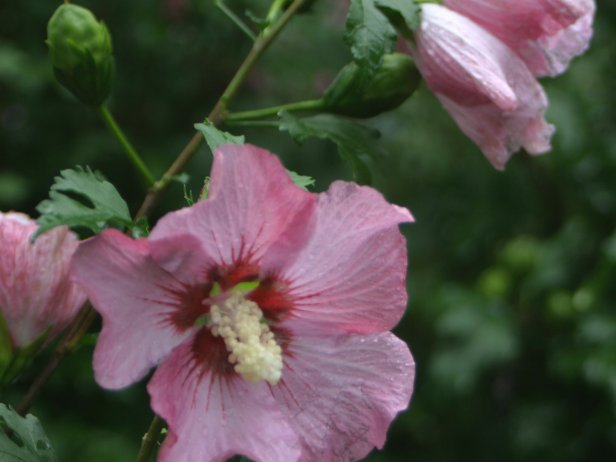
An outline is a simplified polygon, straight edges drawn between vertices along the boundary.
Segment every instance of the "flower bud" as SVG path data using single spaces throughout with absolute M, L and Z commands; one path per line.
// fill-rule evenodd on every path
M 382 64 L 376 73 L 369 78 L 365 78 L 363 71 L 358 65 L 353 62 L 348 64 L 341 70 L 336 78 L 326 90 L 323 97 L 327 109 L 332 112 L 357 117 L 371 117 L 396 108 L 412 95 L 419 83 L 421 78 L 415 67 L 412 59 L 407 55 L 400 53 L 392 53 L 384 56 Z
M 99 106 L 109 94 L 114 74 L 114 60 L 112 54 L 111 37 L 105 25 L 101 22 L 97 21 L 94 15 L 87 9 L 73 4 L 63 4 L 55 11 L 48 24 L 47 31 L 48 35 L 46 43 L 49 47 L 50 58 L 55 75 L 58 81 L 78 98 L 84 105 Z

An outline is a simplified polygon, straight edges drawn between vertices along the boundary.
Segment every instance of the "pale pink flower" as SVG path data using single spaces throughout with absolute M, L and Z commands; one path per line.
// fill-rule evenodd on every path
M 542 154 L 549 150 L 553 127 L 545 122 L 544 115 L 547 105 L 547 98 L 542 88 L 523 62 L 502 42 L 469 19 L 445 7 L 434 4 L 424 4 L 422 8 L 421 24 L 416 33 L 416 41 L 412 48 L 417 65 L 429 88 L 433 91 L 464 133 L 477 144 L 495 168 L 502 170 L 511 155 L 522 147 L 530 154 Z
M 78 244 L 76 236 L 65 227 L 53 229 L 39 237 L 34 244 L 30 242 L 30 237 L 38 227 L 35 221 L 20 213 L 0 213 L 0 311 L 5 320 L 14 346 L 18 348 L 28 346 L 47 331 L 49 340 L 63 329 L 72 319 L 85 300 L 85 294 L 69 280 L 69 266 L 71 258 Z
M 407 407 L 413 387 L 414 364 L 407 346 L 389 331 L 402 317 L 407 300 L 405 278 L 407 260 L 405 241 L 396 225 L 413 220 L 408 210 L 388 204 L 374 189 L 336 181 L 325 194 L 312 194 L 295 186 L 276 157 L 251 145 L 225 145 L 216 151 L 208 200 L 162 217 L 147 239 L 134 240 L 112 229 L 82 244 L 74 258 L 73 276 L 84 288 L 104 322 L 94 355 L 95 378 L 105 388 L 120 389 L 143 378 L 152 367 L 160 364 L 148 385 L 153 410 L 167 421 L 170 430 L 157 458 L 161 462 L 198 462 L 223 461 L 235 454 L 243 454 L 258 462 L 332 462 L 357 460 L 385 442 L 387 428 L 396 414 Z M 239 291 L 247 280 L 255 284 Z
M 572 58 L 584 52 L 587 48 L 592 36 L 592 25 L 595 9 L 595 0 L 444 0 L 444 5 L 468 17 L 500 39 L 514 50 L 524 61 L 535 76 L 554 76 L 563 72 Z

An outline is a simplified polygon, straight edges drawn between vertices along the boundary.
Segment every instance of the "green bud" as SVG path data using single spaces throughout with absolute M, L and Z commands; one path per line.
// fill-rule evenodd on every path
M 400 53 L 392 53 L 384 56 L 382 64 L 375 74 L 366 78 L 365 71 L 353 62 L 346 65 L 339 73 L 336 78 L 326 90 L 323 97 L 327 110 L 334 113 L 363 118 L 375 116 L 379 114 L 396 108 L 412 95 L 420 83 L 421 78 L 411 58 L 407 55 Z
M 47 32 L 48 36 L 46 42 L 49 47 L 49 53 L 55 76 L 59 82 L 77 97 L 84 104 L 94 106 L 100 106 L 109 94 L 114 75 L 114 60 L 112 54 L 111 37 L 104 23 L 98 21 L 88 9 L 72 4 L 63 4 L 55 12 L 48 23 Z

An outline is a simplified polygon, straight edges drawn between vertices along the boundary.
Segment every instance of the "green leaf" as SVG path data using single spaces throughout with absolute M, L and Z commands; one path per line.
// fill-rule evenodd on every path
M 107 227 L 115 227 L 121 229 L 132 226 L 132 222 L 127 204 L 122 198 L 114 186 L 109 182 L 98 172 L 94 172 L 89 168 L 78 167 L 74 169 L 67 169 L 60 172 L 60 176 L 55 178 L 55 182 L 51 187 L 48 199 L 43 201 L 36 207 L 41 215 L 38 220 L 39 227 L 32 239 L 34 239 L 50 229 L 62 225 L 85 228 L 97 233 Z
M 212 151 L 213 151 L 221 145 L 226 144 L 245 144 L 245 136 L 236 136 L 224 131 L 218 129 L 213 123 L 206 119 L 203 123 L 194 124 L 194 128 L 201 132 L 204 137 L 206 142 Z
M 352 0 L 346 22 L 345 40 L 350 47 L 354 59 L 360 67 L 368 70 L 367 75 L 376 72 L 381 63 L 383 55 L 393 51 L 397 35 L 395 30 L 386 16 L 377 7 L 374 0 Z
M 307 176 L 300 175 L 294 171 L 288 170 L 287 171 L 291 178 L 294 183 L 301 188 L 307 191 L 309 187 L 315 185 L 315 179 L 311 177 Z
M 365 161 L 366 157 L 375 157 L 377 152 L 373 141 L 380 136 L 378 131 L 359 124 L 351 120 L 328 114 L 323 114 L 302 118 L 298 118 L 286 112 L 280 112 L 280 130 L 288 132 L 298 143 L 302 143 L 306 138 L 314 137 L 331 141 L 335 143 L 342 158 L 351 164 L 354 176 L 357 181 L 363 183 L 369 183 L 371 179 L 370 171 Z
M 148 220 L 146 216 L 141 216 L 132 224 L 131 229 L 131 236 L 136 239 L 148 236 L 150 231 Z
M 30 414 L 24 418 L 20 416 L 13 410 L 5 405 L 0 403 L 0 460 L 3 462 L 55 462 L 56 458 L 55 454 L 44 431 L 37 418 Z
M 390 23 L 406 37 L 410 39 L 413 35 L 413 33 L 419 25 L 420 19 L 420 8 L 413 0 L 375 0 L 376 7 L 389 19 Z

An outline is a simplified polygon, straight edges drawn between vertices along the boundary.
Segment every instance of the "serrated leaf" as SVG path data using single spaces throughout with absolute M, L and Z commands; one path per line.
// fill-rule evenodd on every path
M 371 179 L 370 171 L 365 161 L 365 157 L 375 157 L 377 153 L 374 142 L 380 135 L 378 131 L 344 118 L 328 114 L 323 114 L 302 118 L 298 118 L 286 112 L 281 112 L 279 130 L 288 132 L 298 143 L 302 143 L 306 138 L 314 137 L 331 141 L 335 143 L 342 158 L 350 163 L 356 180 L 362 183 L 369 183 Z
M 48 199 L 43 201 L 36 208 L 41 215 L 37 221 L 40 226 L 33 237 L 33 240 L 50 229 L 63 225 L 71 227 L 82 227 L 97 233 L 107 227 L 123 228 L 132 226 L 132 222 L 127 204 L 122 198 L 114 186 L 109 182 L 98 172 L 94 172 L 88 167 L 73 169 L 62 170 L 51 187 Z
M 413 33 L 419 25 L 420 19 L 420 8 L 413 0 L 375 0 L 376 7 L 389 19 L 390 23 L 406 37 L 410 39 L 413 35 Z
M 287 171 L 295 185 L 307 191 L 309 187 L 315 185 L 315 179 L 311 177 L 307 176 L 300 175 L 294 171 L 288 170 Z
M 0 460 L 3 462 L 56 462 L 56 456 L 42 427 L 37 418 L 30 414 L 25 417 L 21 417 L 13 410 L 0 402 Z
M 397 35 L 396 31 L 384 14 L 375 6 L 375 0 L 352 0 L 346 20 L 346 27 L 345 40 L 350 47 L 354 60 L 361 68 L 365 68 L 368 74 L 375 73 L 381 63 L 383 55 L 393 51 Z
M 206 119 L 203 123 L 194 124 L 194 128 L 201 132 L 204 137 L 206 142 L 212 151 L 213 151 L 221 145 L 226 144 L 245 144 L 245 136 L 236 136 L 217 128 L 213 123 Z

